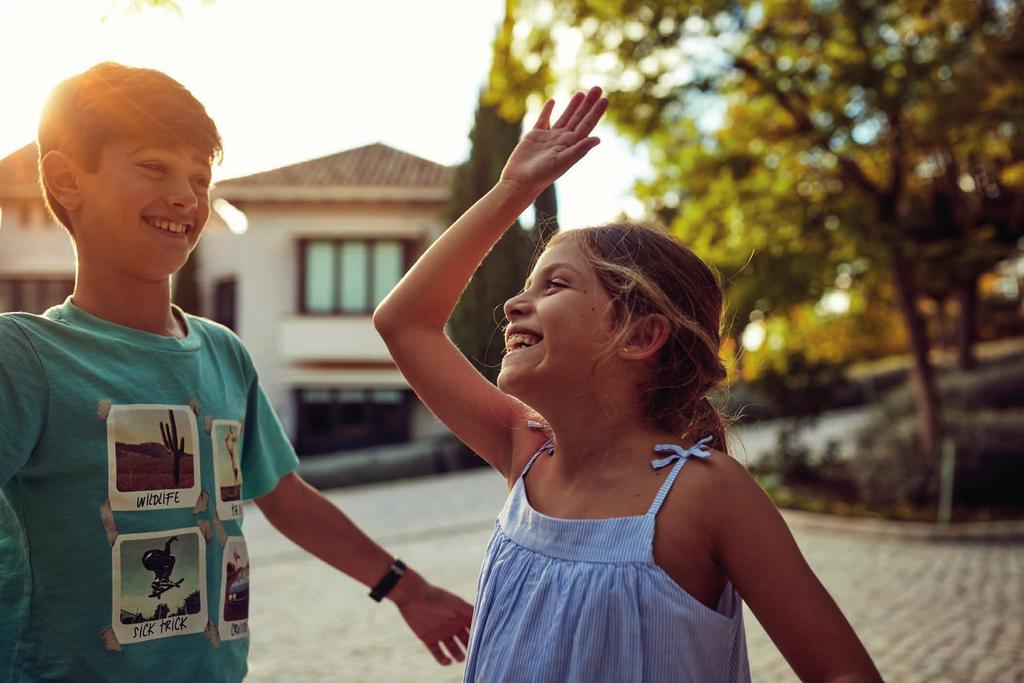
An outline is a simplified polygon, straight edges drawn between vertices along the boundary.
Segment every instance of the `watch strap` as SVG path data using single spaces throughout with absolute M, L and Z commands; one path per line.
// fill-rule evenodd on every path
M 395 559 L 390 566 L 388 571 L 378 583 L 374 586 L 369 595 L 373 600 L 379 602 L 389 594 L 407 570 L 407 566 L 399 559 Z

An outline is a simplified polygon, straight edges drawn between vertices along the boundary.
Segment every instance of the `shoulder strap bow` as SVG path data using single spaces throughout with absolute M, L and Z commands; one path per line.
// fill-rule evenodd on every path
M 653 469 L 659 469 L 668 465 L 678 460 L 685 460 L 691 457 L 706 458 L 710 456 L 711 452 L 708 446 L 713 440 L 713 436 L 709 435 L 697 441 L 694 445 L 687 449 L 675 444 L 659 444 L 654 447 L 654 451 L 658 453 L 668 453 L 670 454 L 662 458 L 653 460 L 651 464 Z

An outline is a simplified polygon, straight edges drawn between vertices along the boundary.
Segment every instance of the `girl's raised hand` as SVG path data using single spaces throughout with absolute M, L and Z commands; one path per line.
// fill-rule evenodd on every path
M 542 109 L 535 125 L 516 146 L 502 171 L 501 180 L 521 186 L 529 192 L 538 193 L 554 181 L 585 156 L 587 152 L 600 142 L 598 138 L 589 136 L 607 108 L 608 100 L 601 96 L 601 88 L 595 87 L 585 94 L 577 92 L 570 100 L 565 110 L 553 125 L 549 121 L 554 108 L 554 100 L 548 100 Z

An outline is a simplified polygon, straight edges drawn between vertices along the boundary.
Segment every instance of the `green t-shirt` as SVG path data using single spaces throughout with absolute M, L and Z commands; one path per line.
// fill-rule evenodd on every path
M 116 325 L 77 309 L 69 300 L 42 315 L 0 314 L 0 681 L 75 680 L 170 680 L 237 681 L 245 676 L 248 641 L 249 561 L 241 531 L 241 501 L 268 494 L 298 461 L 260 386 L 248 353 L 230 330 L 206 320 L 186 315 L 188 335 L 180 340 Z

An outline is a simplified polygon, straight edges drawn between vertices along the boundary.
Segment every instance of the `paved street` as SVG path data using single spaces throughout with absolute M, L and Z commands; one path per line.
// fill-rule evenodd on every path
M 793 529 L 801 548 L 868 648 L 888 682 L 1024 682 L 1024 544 L 1007 542 L 940 542 L 798 528 Z M 363 588 L 298 549 L 273 531 L 255 506 L 248 505 L 245 523 L 253 569 L 252 642 L 249 681 L 460 682 L 463 667 L 440 668 L 407 630 L 393 605 L 372 603 Z M 490 471 L 482 469 L 429 478 L 338 490 L 330 494 L 362 527 L 429 578 L 472 601 L 482 552 L 505 494 L 503 481 Z M 748 611 L 746 617 L 753 681 L 792 681 L 796 678 Z

